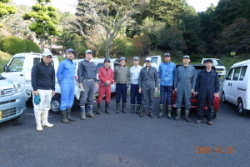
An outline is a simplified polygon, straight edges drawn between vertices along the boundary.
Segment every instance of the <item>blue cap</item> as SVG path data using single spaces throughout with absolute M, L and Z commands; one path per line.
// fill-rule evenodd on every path
M 213 63 L 214 62 L 210 59 L 206 59 L 205 62 L 205 63 L 209 62 Z
M 170 53 L 166 53 L 165 52 L 164 57 L 168 56 L 169 58 L 171 56 Z
M 182 57 L 184 58 L 183 59 L 187 58 L 190 59 L 190 56 L 186 55 Z
M 89 50 L 89 49 L 85 51 L 86 55 L 88 53 L 92 53 L 92 50 Z
M 128 60 L 124 57 L 122 57 L 119 59 L 119 61 L 124 60 Z
M 104 64 L 106 62 L 110 62 L 110 59 L 109 58 L 105 58 L 104 60 Z
M 71 52 L 75 53 L 75 51 L 71 48 L 70 48 L 66 50 L 66 53 L 70 53 Z

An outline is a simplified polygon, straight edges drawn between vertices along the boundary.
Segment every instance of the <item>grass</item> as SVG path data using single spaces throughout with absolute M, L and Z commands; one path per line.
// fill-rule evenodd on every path
M 4 65 L 8 65 L 7 64 L 11 58 L 12 56 L 13 55 L 0 51 L 0 73 L 4 72 L 3 71 L 3 70 Z

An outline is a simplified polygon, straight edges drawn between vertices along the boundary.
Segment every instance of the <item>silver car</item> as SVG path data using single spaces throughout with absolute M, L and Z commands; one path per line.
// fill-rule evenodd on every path
M 26 109 L 26 102 L 25 95 L 23 91 L 20 87 L 20 86 L 16 84 L 8 79 L 4 78 L 0 73 L 0 123 L 13 119 L 18 119 Z

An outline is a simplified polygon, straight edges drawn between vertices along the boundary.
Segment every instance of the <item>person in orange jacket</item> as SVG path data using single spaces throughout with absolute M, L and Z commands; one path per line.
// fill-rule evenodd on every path
M 109 105 L 111 97 L 111 85 L 114 77 L 113 72 L 113 71 L 110 67 L 110 60 L 111 59 L 107 58 L 104 61 L 104 67 L 101 67 L 98 72 L 98 77 L 100 81 L 99 88 L 97 104 L 97 110 L 96 114 L 101 114 L 101 102 L 105 94 L 105 113 L 110 114 L 109 107 Z

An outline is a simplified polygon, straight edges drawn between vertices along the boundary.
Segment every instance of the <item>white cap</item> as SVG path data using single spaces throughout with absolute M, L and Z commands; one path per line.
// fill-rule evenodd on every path
M 49 51 L 45 51 L 42 55 L 46 57 L 49 56 L 53 57 L 52 56 L 52 53 Z
M 147 57 L 146 60 L 146 62 L 151 62 L 151 60 L 152 62 L 151 57 Z

